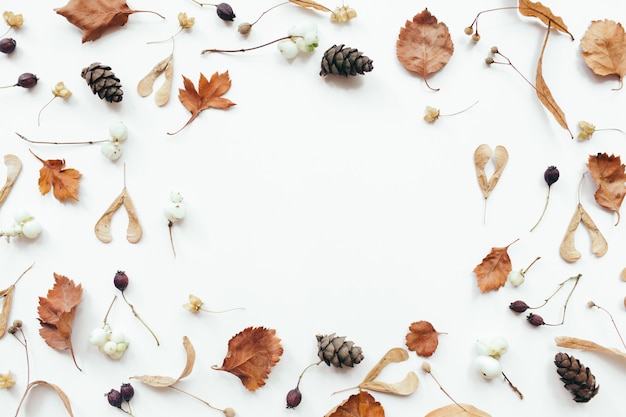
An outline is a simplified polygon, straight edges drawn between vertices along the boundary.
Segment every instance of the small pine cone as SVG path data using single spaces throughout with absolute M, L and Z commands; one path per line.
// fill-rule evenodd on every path
M 344 366 L 352 367 L 362 361 L 364 357 L 361 348 L 354 345 L 354 342 L 350 341 L 345 341 L 345 337 L 339 337 L 335 336 L 335 332 L 329 335 L 316 335 L 318 343 L 318 357 L 325 362 L 328 366 L 332 365 L 340 368 Z
M 554 362 L 557 367 L 557 372 L 560 376 L 565 388 L 571 392 L 574 396 L 574 401 L 579 402 L 587 402 L 597 394 L 599 387 L 596 383 L 595 377 L 591 372 L 589 368 L 581 364 L 579 360 L 563 352 L 559 352 L 555 356 Z
M 123 98 L 123 93 L 120 81 L 111 70 L 111 67 L 103 65 L 98 62 L 94 62 L 89 66 L 81 70 L 81 77 L 84 78 L 94 94 L 98 94 L 99 97 L 111 103 L 117 102 L 121 102 Z
M 369 72 L 373 69 L 373 61 L 354 48 L 346 48 L 342 45 L 334 45 L 327 50 L 324 54 L 321 63 L 321 67 L 320 76 L 324 76 L 331 74 L 348 77 Z

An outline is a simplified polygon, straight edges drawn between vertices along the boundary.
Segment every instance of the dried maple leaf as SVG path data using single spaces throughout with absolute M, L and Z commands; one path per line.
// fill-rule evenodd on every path
M 618 89 L 621 89 L 623 84 L 623 78 L 626 74 L 626 33 L 623 26 L 619 23 L 612 20 L 606 19 L 602 21 L 592 21 L 581 40 L 582 57 L 587 65 L 595 74 L 603 76 L 610 75 L 617 75 L 619 78 L 619 85 Z
M 324 416 L 325 417 L 385 417 L 384 409 L 380 403 L 376 401 L 372 395 L 365 391 L 360 390 L 359 393 L 351 395 L 351 396 Z
M 423 77 L 427 87 L 433 90 L 438 90 L 431 87 L 426 80 L 428 76 L 438 71 L 446 65 L 454 53 L 454 46 L 446 24 L 437 20 L 426 8 L 420 13 L 414 16 L 412 21 L 406 21 L 405 25 L 400 31 L 396 46 L 397 58 L 407 70 L 415 72 Z
M 492 290 L 497 290 L 505 285 L 508 275 L 512 269 L 511 261 L 507 251 L 510 246 L 518 240 L 517 239 L 505 247 L 493 247 L 488 255 L 483 259 L 481 263 L 476 266 L 473 271 L 476 275 L 478 285 L 482 293 Z
M 40 170 L 40 176 L 38 181 L 39 189 L 42 195 L 47 194 L 53 187 L 53 194 L 57 200 L 62 201 L 70 199 L 78 200 L 78 196 L 79 180 L 82 175 L 78 170 L 71 168 L 65 168 L 65 160 L 53 159 L 55 160 L 44 160 L 31 151 L 32 154 L 44 165 Z
M 533 2 L 529 0 L 519 0 L 518 7 L 520 14 L 530 17 L 536 17 L 545 24 L 567 34 L 574 40 L 574 38 L 563 21 L 561 17 L 555 16 L 551 10 L 540 2 Z
M 619 156 L 609 155 L 605 153 L 598 153 L 596 156 L 590 155 L 588 161 L 587 166 L 594 180 L 598 187 L 594 195 L 596 202 L 601 206 L 617 213 L 617 219 L 616 226 L 619 222 L 620 218 L 619 210 L 626 194 L 626 166 L 622 164 Z
M 469 404 L 455 403 L 439 408 L 428 413 L 425 417 L 491 417 L 491 415 Z
M 409 327 L 409 332 L 406 336 L 406 344 L 410 351 L 415 351 L 418 356 L 429 357 L 434 353 L 438 346 L 438 337 L 441 332 L 437 332 L 431 323 L 427 321 L 421 320 L 422 321 L 413 322 Z
M 378 376 L 386 366 L 393 362 L 402 362 L 409 359 L 408 352 L 402 348 L 393 348 L 388 351 L 370 371 L 358 386 L 358 388 L 405 396 L 412 394 L 417 388 L 420 381 L 414 372 L 410 371 L 403 380 L 395 383 L 388 383 L 376 380 Z
M 76 285 L 74 282 L 65 276 L 54 273 L 55 283 L 48 292 L 46 297 L 39 297 L 39 302 L 38 311 L 41 328 L 39 332 L 46 343 L 51 347 L 57 350 L 70 350 L 75 365 L 80 370 L 77 364 L 71 340 L 72 329 L 72 325 L 76 312 L 76 308 L 81 301 L 82 295 L 82 288 L 81 284 Z
M 155 12 L 143 10 L 133 10 L 127 5 L 126 0 L 70 0 L 64 7 L 53 9 L 56 13 L 66 18 L 71 23 L 83 31 L 82 42 L 94 41 L 99 38 L 108 30 L 117 27 L 123 26 L 127 23 L 129 15 L 141 12 L 147 12 L 155 14 L 164 19 L 164 17 Z
M 262 327 L 247 327 L 229 340 L 228 346 L 228 350 L 221 367 L 213 366 L 213 369 L 225 371 L 231 373 L 239 378 L 244 386 L 250 391 L 254 391 L 259 388 L 265 385 L 265 381 L 268 377 L 272 367 L 278 363 L 283 352 L 283 348 L 281 344 L 281 339 L 275 336 L 276 332 L 274 329 L 269 329 Z
M 191 116 L 187 123 L 177 131 L 173 133 L 167 133 L 173 135 L 179 132 L 192 122 L 202 111 L 211 108 L 226 109 L 236 104 L 230 100 L 221 96 L 231 88 L 231 80 L 227 71 L 221 74 L 215 72 L 211 77 L 210 82 L 201 72 L 197 91 L 191 80 L 183 75 L 183 80 L 185 89 L 179 89 L 179 99 L 185 108 L 191 112 Z

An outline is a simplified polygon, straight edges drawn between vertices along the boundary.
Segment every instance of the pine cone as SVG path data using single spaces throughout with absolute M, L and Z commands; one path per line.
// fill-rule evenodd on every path
M 596 383 L 595 376 L 591 373 L 590 369 L 581 364 L 579 360 L 563 352 L 559 352 L 555 356 L 554 362 L 557 367 L 557 372 L 560 376 L 565 388 L 569 390 L 574 396 L 574 401 L 579 402 L 587 402 L 597 394 L 599 387 Z
M 84 78 L 94 94 L 98 94 L 99 97 L 111 103 L 116 102 L 121 102 L 123 98 L 123 93 L 120 81 L 111 70 L 111 67 L 103 65 L 98 62 L 94 62 L 89 66 L 81 70 L 81 77 Z
M 362 361 L 364 357 L 362 353 L 362 349 L 354 344 L 352 341 L 345 341 L 345 337 L 336 337 L 334 333 L 327 335 L 316 335 L 318 343 L 318 357 L 330 366 L 331 364 L 337 367 L 347 366 L 352 367 Z
M 331 74 L 345 76 L 355 76 L 366 72 L 370 72 L 373 68 L 373 61 L 354 48 L 346 48 L 342 45 L 334 45 L 325 52 L 321 62 L 321 67 L 320 76 L 324 76 Z

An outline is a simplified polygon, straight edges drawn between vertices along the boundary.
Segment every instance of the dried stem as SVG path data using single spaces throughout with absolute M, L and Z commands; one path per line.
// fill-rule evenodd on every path
M 243 310 L 246 308 L 239 307 L 237 308 L 232 308 L 224 310 L 210 310 L 202 308 L 199 309 L 199 310 L 210 313 L 223 313 L 238 310 Z
M 523 270 L 522 274 L 526 274 L 526 273 L 530 268 L 531 267 L 542 257 L 538 256 Z
M 573 291 L 577 284 L 579 279 L 582 275 L 583 274 L 578 274 L 578 275 L 570 277 L 560 283 L 557 289 L 547 298 L 544 301 L 541 305 L 534 307 L 530 307 L 527 309 L 538 309 L 546 305 L 552 297 L 554 297 L 563 287 L 567 282 L 573 279 L 576 281 L 574 286 L 570 292 L 570 293 L 566 301 L 564 308 L 565 308 L 570 297 Z M 563 316 L 565 313 L 564 311 Z
M 113 305 L 117 298 L 117 295 L 115 295 L 107 310 L 107 311 L 103 320 L 103 322 L 105 325 L 107 324 L 108 316 L 113 306 Z
M 174 257 L 176 257 L 176 252 L 174 244 L 172 231 L 173 223 L 172 221 L 168 221 L 169 236 Z
M 25 390 L 21 398 L 14 416 L 17 416 L 26 397 L 28 393 L 30 384 L 30 364 L 28 346 L 27 340 L 24 333 L 21 325 L 15 328 L 15 331 L 11 332 L 17 341 L 24 347 L 26 359 L 27 371 L 27 382 Z M 21 340 L 19 336 L 18 338 L 17 332 L 19 332 L 21 336 Z
M 577 285 L 582 274 L 578 274 L 578 275 L 570 277 L 562 283 L 561 284 L 557 290 L 553 295 L 560 290 L 565 283 L 570 280 L 574 278 L 575 282 L 566 299 L 563 308 L 562 319 L 560 323 L 552 324 L 548 323 L 544 323 L 544 325 L 553 326 L 559 326 L 563 324 L 564 324 L 565 316 L 568 303 L 573 293 L 573 292 Z
M 322 360 L 317 361 L 319 362 L 312 363 L 305 367 L 299 376 L 297 381 L 296 388 L 298 388 L 302 378 L 305 372 L 310 368 L 314 366 L 317 366 L 323 362 Z
M 464 109 L 453 113 L 445 114 L 440 114 L 439 117 L 450 116 L 452 116 L 460 114 L 470 109 L 478 103 L 478 100 L 472 104 Z
M 32 269 L 35 264 L 33 262 L 27 269 L 22 272 L 14 282 L 12 285 L 13 286 L 15 286 L 22 277 L 31 269 Z
M 289 1 L 285 1 L 285 2 L 280 3 L 273 6 L 263 12 L 254 22 L 250 23 L 250 26 L 252 26 L 258 22 L 265 14 L 274 9 L 280 6 L 290 3 Z
M 70 145 L 87 144 L 91 145 L 92 144 L 107 142 L 108 139 L 89 141 L 71 141 L 67 142 L 47 141 L 37 141 L 29 139 L 19 133 L 15 132 L 17 136 L 26 141 L 30 143 L 36 144 L 40 144 L 63 145 Z
M 466 409 L 460 404 L 446 391 L 432 372 L 430 366 L 426 361 L 422 365 L 422 370 L 423 370 L 431 376 L 438 386 L 443 393 L 455 404 L 459 407 L 466 412 L 470 412 Z
M 163 39 L 158 41 L 154 41 L 146 42 L 147 45 L 150 44 L 162 43 L 168 41 L 174 41 L 174 38 L 186 29 L 185 27 L 181 27 L 178 32 L 166 39 Z
M 589 307 L 595 307 L 605 312 L 609 317 L 617 333 L 624 348 L 626 348 L 626 344 L 610 312 L 604 308 L 596 304 L 592 301 L 589 301 L 588 304 Z
M 40 118 L 41 114 L 46 107 L 51 103 L 52 103 L 53 100 L 59 96 L 53 96 L 40 110 L 37 117 L 37 123 L 39 127 L 40 125 Z
M 542 212 L 540 217 L 536 223 L 530 230 L 531 233 L 539 224 L 543 218 L 545 213 L 546 213 L 549 201 L 550 195 L 551 186 L 548 186 L 548 190 L 546 199 L 543 211 Z
M 520 399 L 522 399 L 524 398 L 522 393 L 521 392 L 509 379 L 504 373 L 503 371 L 502 374 L 505 380 L 512 389 L 519 395 Z
M 124 300 L 131 309 L 131 310 L 136 318 L 142 323 L 151 334 L 154 338 L 157 344 L 157 346 L 160 346 L 160 342 L 155 334 L 150 328 L 143 320 L 136 311 L 134 307 L 131 303 L 129 303 L 125 296 L 125 294 L 122 290 L 122 295 Z
M 173 385 L 169 385 L 168 388 L 175 390 L 193 398 L 201 402 L 211 408 L 218 411 L 224 412 L 224 410 L 216 407 L 212 405 L 206 401 L 202 399 L 197 396 L 192 394 L 177 387 Z
M 206 49 L 201 52 L 203 54 L 213 52 L 229 53 L 244 52 L 259 49 L 265 47 L 283 40 L 295 38 L 302 38 L 302 36 L 296 35 L 291 36 L 285 36 L 263 44 L 254 47 L 238 49 Z
M 478 18 L 484 13 L 503 10 L 517 9 L 518 10 L 529 10 L 535 13 L 544 17 L 548 20 L 550 24 L 554 24 L 564 31 L 570 36 L 571 40 L 575 40 L 574 39 L 573 35 L 564 27 L 559 24 L 553 20 L 551 16 L 547 15 L 540 10 L 534 8 L 530 8 L 515 6 L 510 6 L 506 7 L 503 7 L 488 9 L 478 12 L 473 21 L 468 27 L 475 28 L 474 32 L 478 35 Z

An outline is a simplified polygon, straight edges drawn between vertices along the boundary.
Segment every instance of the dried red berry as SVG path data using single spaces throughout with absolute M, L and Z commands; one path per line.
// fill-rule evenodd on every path
M 553 184 L 558 181 L 560 174 L 558 169 L 554 166 L 549 166 L 544 173 L 544 178 L 546 182 L 549 187 Z
M 16 85 L 25 88 L 31 88 L 37 85 L 37 83 L 38 79 L 36 75 L 31 73 L 23 73 L 18 77 L 18 81 Z
M 229 4 L 225 3 L 221 3 L 217 5 L 217 14 L 220 18 L 221 19 L 225 21 L 232 21 L 234 20 L 236 16 L 233 11 L 232 7 Z
M 540 326 L 545 324 L 545 323 L 542 317 L 536 314 L 531 313 L 527 316 L 527 320 L 531 325 L 536 326 Z
M 118 408 L 121 408 L 122 402 L 123 401 L 122 394 L 118 391 L 114 389 L 111 389 L 106 395 L 108 401 L 110 405 Z
M 124 401 L 128 402 L 133 398 L 134 394 L 134 389 L 130 383 L 124 383 L 121 385 L 120 392 L 122 397 Z
M 298 387 L 295 388 L 289 391 L 286 397 L 286 407 L 289 408 L 293 408 L 297 407 L 300 403 L 302 399 L 302 395 Z
M 4 38 L 0 40 L 0 52 L 7 54 L 13 53 L 16 48 L 16 41 L 12 38 Z
M 518 300 L 511 303 L 510 302 L 509 308 L 514 311 L 518 313 L 521 313 L 526 311 L 529 307 L 526 303 L 520 300 Z
M 114 278 L 114 284 L 117 289 L 121 291 L 124 291 L 127 287 L 129 283 L 129 279 L 125 272 L 124 271 L 120 271 L 118 270 L 115 275 Z

